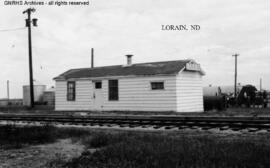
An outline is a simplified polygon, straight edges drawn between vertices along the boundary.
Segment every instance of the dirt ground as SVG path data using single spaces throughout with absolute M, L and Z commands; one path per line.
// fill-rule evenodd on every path
M 77 142 L 78 143 L 74 143 L 69 139 L 62 139 L 55 143 L 49 144 L 31 146 L 19 149 L 4 150 L 0 151 L 0 168 L 43 168 L 52 167 L 51 165 L 49 166 L 48 164 L 53 161 L 56 162 L 59 160 L 68 160 L 74 157 L 78 157 L 84 149 L 84 146 Z

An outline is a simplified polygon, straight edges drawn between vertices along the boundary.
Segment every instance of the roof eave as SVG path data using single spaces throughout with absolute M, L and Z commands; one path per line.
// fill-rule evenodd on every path
M 161 76 L 174 76 L 178 74 L 179 73 L 171 73 L 169 74 L 162 74 L 146 75 L 134 75 L 118 76 L 108 76 L 92 77 L 81 77 L 79 78 L 75 77 L 69 78 L 59 77 L 53 78 L 53 80 L 58 81 L 74 80 L 89 80 L 104 79 L 108 79 L 123 78 L 129 78 L 142 77 L 146 77 Z

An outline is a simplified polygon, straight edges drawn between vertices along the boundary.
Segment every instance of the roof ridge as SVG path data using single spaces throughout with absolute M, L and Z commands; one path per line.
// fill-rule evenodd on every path
M 174 74 L 178 72 L 185 67 L 186 63 L 187 63 L 193 60 L 188 59 L 184 59 L 182 60 L 172 60 L 168 61 L 150 62 L 139 63 L 133 64 L 127 67 L 126 69 L 124 65 L 117 65 L 103 66 L 91 68 L 92 67 L 82 68 L 77 68 L 71 69 L 65 72 L 54 78 L 54 79 L 61 78 L 78 77 L 93 76 L 91 77 L 102 76 L 117 76 L 121 75 L 125 76 L 130 75 L 146 75 L 167 74 Z
M 79 70 L 94 69 L 111 67 L 123 66 L 124 64 L 122 65 L 115 65 L 101 66 L 91 68 L 91 67 L 80 68 L 76 68 L 70 69 L 67 71 L 74 70 Z M 134 65 L 141 65 L 145 64 L 158 63 L 165 63 L 170 62 L 185 61 L 192 61 L 189 59 L 185 59 L 181 60 L 174 60 L 166 61 L 152 62 L 137 63 L 131 65 L 131 66 Z

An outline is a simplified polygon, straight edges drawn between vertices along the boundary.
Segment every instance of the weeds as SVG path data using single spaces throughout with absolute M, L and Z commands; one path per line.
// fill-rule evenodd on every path
M 5 125 L 7 126 L 1 126 L 0 129 L 0 148 L 19 148 L 25 145 L 30 144 L 36 144 L 49 142 L 53 142 L 55 141 L 54 132 L 54 127 L 48 125 L 41 127 L 18 127 L 10 125 Z
M 204 136 L 194 137 L 188 137 L 184 136 L 178 137 L 174 137 L 161 135 L 141 134 L 130 133 L 126 134 L 105 134 L 98 134 L 84 143 L 88 143 L 88 148 L 95 147 L 101 148 L 92 153 L 87 150 L 79 157 L 67 163 L 67 167 L 71 168 L 78 167 L 126 168 L 168 168 L 203 167 L 217 167 L 221 168 L 234 167 L 240 168 L 241 167 L 249 168 L 260 167 L 269 167 L 270 163 L 270 148 L 264 144 L 257 144 L 249 140 L 241 139 L 230 141 L 219 139 L 215 139 Z
M 58 139 L 64 138 L 68 138 L 81 139 L 79 138 L 85 135 L 89 135 L 89 131 L 83 130 L 78 129 L 68 128 L 59 129 L 55 127 L 50 125 L 38 126 L 29 126 L 19 127 L 12 125 L 6 125 L 4 126 L 0 126 L 0 149 L 19 148 L 23 147 L 24 146 L 38 144 L 50 143 L 54 142 Z
M 128 137 L 128 136 L 132 135 L 132 133 L 128 133 L 122 134 L 118 133 L 114 133 L 96 132 L 92 132 L 90 137 L 85 137 L 82 139 L 82 143 L 88 148 L 100 148 L 105 146 L 110 145 L 121 142 L 127 139 Z
M 56 153 L 54 157 L 54 159 L 53 159 L 45 165 L 47 166 L 45 167 L 50 168 L 57 168 L 62 167 L 66 164 L 67 160 L 67 159 L 66 155 L 61 154 L 57 153 Z
M 270 153 L 269 136 L 255 137 L 254 138 L 242 137 L 238 138 L 234 137 L 229 138 L 213 136 L 195 135 L 181 134 L 143 133 L 133 132 L 125 133 L 115 132 L 111 133 L 99 131 L 91 131 L 82 129 L 70 128 L 57 128 L 49 125 L 41 126 L 16 127 L 10 125 L 0 127 L 0 148 L 17 148 L 32 144 L 49 143 L 61 138 L 74 138 L 81 141 L 86 147 L 85 152 L 82 153 L 80 157 L 67 161 L 63 155 L 55 156 L 55 160 L 48 164 L 49 167 L 58 167 L 59 165 L 71 168 L 79 167 L 104 168 L 187 168 L 185 167 L 202 168 L 208 167 L 215 168 L 254 168 L 258 167 L 263 168 L 269 167 L 270 163 Z

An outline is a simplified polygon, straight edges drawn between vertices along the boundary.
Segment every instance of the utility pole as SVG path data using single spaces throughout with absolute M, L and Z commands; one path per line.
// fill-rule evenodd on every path
M 7 99 L 9 100 L 10 99 L 9 92 L 9 80 L 7 80 Z
M 33 80 L 33 76 L 32 59 L 32 50 L 31 27 L 31 23 L 33 23 L 33 26 L 37 26 L 37 19 L 32 19 L 31 21 L 31 13 L 36 11 L 35 10 L 34 8 L 29 8 L 24 11 L 23 10 L 23 14 L 27 13 L 28 18 L 26 20 L 26 27 L 28 27 L 28 41 L 29 45 L 28 43 L 29 49 L 29 72 L 30 88 L 30 107 L 33 108 L 34 106 L 34 95 Z
M 235 74 L 234 89 L 234 94 L 236 104 L 237 102 L 237 58 L 239 55 L 240 54 L 235 54 L 231 56 L 235 57 Z
M 260 91 L 262 91 L 262 78 L 260 78 Z

